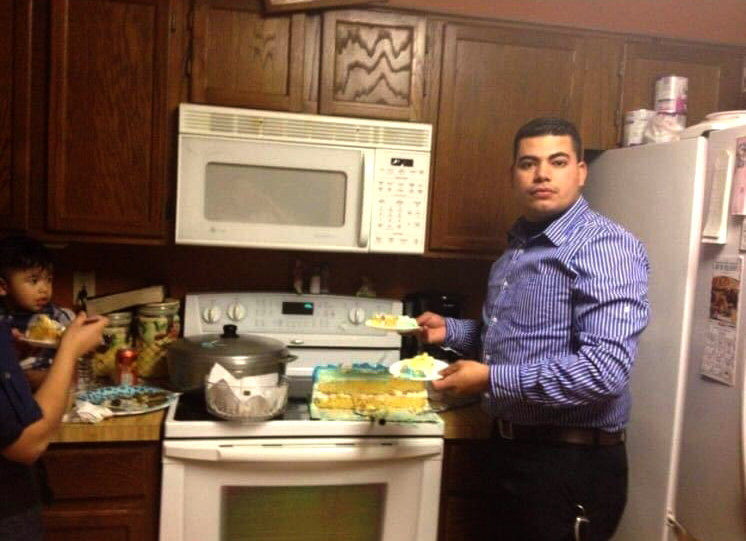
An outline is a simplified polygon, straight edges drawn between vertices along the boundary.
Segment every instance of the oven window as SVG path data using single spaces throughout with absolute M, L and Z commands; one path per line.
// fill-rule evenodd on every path
M 330 170 L 311 170 L 276 167 L 231 164 L 211 162 L 206 165 L 205 217 L 211 221 L 329 227 L 342 227 L 344 223 L 347 179 L 345 172 Z
M 237 486 L 222 487 L 221 504 L 222 520 L 221 541 L 292 540 L 313 541 L 343 540 L 350 541 L 381 541 L 385 489 L 385 484 L 365 484 L 361 485 L 316 486 L 261 486 L 257 487 Z

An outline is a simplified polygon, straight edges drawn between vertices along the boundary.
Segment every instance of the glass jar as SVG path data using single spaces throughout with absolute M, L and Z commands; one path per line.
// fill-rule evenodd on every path
M 181 327 L 179 313 L 180 301 L 167 298 L 164 302 L 147 304 L 139 307 L 137 314 L 135 346 L 139 353 L 137 363 L 137 372 L 140 377 L 146 379 L 157 379 L 166 378 L 168 374 L 166 358 L 166 350 L 169 344 L 178 338 Z
M 115 380 L 116 368 L 116 353 L 118 349 L 132 346 L 132 335 L 131 331 L 132 319 L 132 312 L 115 312 L 105 315 L 109 319 L 109 323 L 103 330 L 103 336 L 104 344 L 98 348 L 91 354 L 92 360 L 92 370 L 95 377 Z

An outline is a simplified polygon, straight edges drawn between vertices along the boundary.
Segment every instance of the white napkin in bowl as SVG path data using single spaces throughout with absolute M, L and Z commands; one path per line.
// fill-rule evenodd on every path
M 237 378 L 217 362 L 208 374 L 206 394 L 208 405 L 217 411 L 235 417 L 241 417 L 249 419 L 253 417 L 265 417 L 271 415 L 283 406 L 286 393 L 286 387 L 277 387 L 279 380 L 279 374 L 274 373 Z

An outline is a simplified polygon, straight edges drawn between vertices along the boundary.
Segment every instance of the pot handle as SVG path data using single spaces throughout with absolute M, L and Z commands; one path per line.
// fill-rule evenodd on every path
M 293 361 L 297 360 L 298 357 L 299 356 L 290 354 L 280 361 L 286 364 Z

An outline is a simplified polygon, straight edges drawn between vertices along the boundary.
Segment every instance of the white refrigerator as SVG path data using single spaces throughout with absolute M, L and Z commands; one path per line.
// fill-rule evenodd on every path
M 729 204 L 737 160 L 736 141 L 746 141 L 746 125 L 669 143 L 659 143 L 606 151 L 591 162 L 584 193 L 591 207 L 622 224 L 646 244 L 651 264 L 650 287 L 651 321 L 641 338 L 631 377 L 632 410 L 627 439 L 630 469 L 628 504 L 614 541 L 735 541 L 746 540 L 746 500 L 744 496 L 744 396 L 746 320 L 746 285 L 742 288 L 722 344 L 715 338 L 710 308 L 712 280 L 716 261 L 731 261 L 746 252 L 739 249 L 744 216 L 732 214 Z M 710 377 L 715 373 L 731 384 Z

